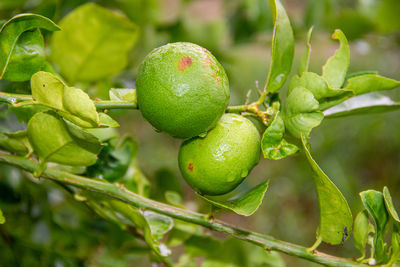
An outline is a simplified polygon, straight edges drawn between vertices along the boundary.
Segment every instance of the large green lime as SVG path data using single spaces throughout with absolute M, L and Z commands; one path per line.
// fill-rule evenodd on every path
M 205 133 L 210 129 L 214 127 L 224 112 L 229 102 L 229 83 L 224 69 L 209 51 L 195 44 L 181 42 L 168 44 L 153 50 L 145 59 L 140 67 L 136 82 L 138 104 L 144 118 L 148 120 L 156 129 L 181 139 L 190 138 Z
M 218 195 L 228 193 L 239 185 L 252 169 L 258 162 L 260 157 L 260 137 L 257 129 L 249 120 L 239 115 L 233 114 L 225 114 L 218 123 L 216 127 L 209 131 L 205 138 L 198 137 L 185 141 L 182 145 L 179 152 L 179 166 L 184 178 L 194 189 L 200 193 L 208 195 Z

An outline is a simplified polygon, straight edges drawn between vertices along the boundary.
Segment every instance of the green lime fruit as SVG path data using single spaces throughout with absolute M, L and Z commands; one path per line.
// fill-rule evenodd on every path
M 240 184 L 258 162 L 260 157 L 260 138 L 259 133 L 255 126 L 247 119 L 239 115 L 233 114 L 225 114 L 214 128 L 204 138 L 198 137 L 185 141 L 181 146 L 179 153 L 179 167 L 183 176 L 190 186 L 200 193 L 207 195 L 220 195 L 230 192 Z
M 205 133 L 215 126 L 227 107 L 229 100 L 229 85 L 227 76 L 223 68 L 213 55 L 206 49 L 191 43 L 180 42 L 165 45 L 154 50 L 147 56 L 140 67 L 136 82 L 138 106 L 144 118 L 149 121 L 156 130 L 165 132 L 175 137 L 185 139 L 194 137 Z

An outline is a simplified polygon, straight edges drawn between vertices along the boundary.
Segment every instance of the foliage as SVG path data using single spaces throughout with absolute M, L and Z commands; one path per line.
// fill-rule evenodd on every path
M 343 191 L 343 184 L 329 178 L 311 155 L 310 139 L 327 118 L 336 118 L 362 114 L 368 115 L 396 110 L 400 107 L 395 92 L 386 92 L 400 86 L 400 81 L 369 71 L 353 72 L 350 62 L 351 41 L 373 30 L 387 34 L 398 32 L 395 16 L 399 6 L 395 1 L 358 1 L 352 10 L 346 7 L 335 13 L 335 1 L 309 1 L 305 18 L 302 23 L 291 21 L 280 0 L 263 0 L 232 2 L 235 18 L 230 20 L 224 15 L 216 16 L 205 7 L 221 13 L 231 10 L 218 1 L 205 5 L 200 1 L 174 1 L 189 11 L 168 15 L 161 12 L 169 9 L 163 1 L 97 1 L 91 2 L 42 0 L 31 4 L 33 13 L 23 13 L 28 2 L 21 0 L 1 3 L 1 12 L 8 20 L 0 23 L 0 149 L 0 234 L 3 239 L 0 243 L 2 262 L 7 265 L 69 265 L 129 266 L 138 262 L 192 267 L 194 261 L 200 260 L 202 266 L 285 266 L 280 252 L 325 265 L 342 266 L 385 264 L 392 266 L 400 261 L 400 220 L 388 188 L 384 186 L 383 191 L 365 190 L 360 193 L 362 208 L 353 221 L 349 191 Z M 212 50 L 222 65 L 215 61 L 219 71 L 233 80 L 233 101 L 241 104 L 227 107 L 225 112 L 255 125 L 260 134 L 260 142 L 256 142 L 256 151 L 241 149 L 234 161 L 218 166 L 219 158 L 228 148 L 221 143 L 222 136 L 214 143 L 214 161 L 207 160 L 200 143 L 198 152 L 189 152 L 205 161 L 211 175 L 191 178 L 203 182 L 206 178 L 218 183 L 202 193 L 213 192 L 221 183 L 230 182 L 228 175 L 247 159 L 258 158 L 261 150 L 264 157 L 279 164 L 300 158 L 311 168 L 316 194 L 315 202 L 319 207 L 319 223 L 314 244 L 307 248 L 226 224 L 215 219 L 218 211 L 237 216 L 266 215 L 260 207 L 263 202 L 278 203 L 265 192 L 276 183 L 275 179 L 255 181 L 253 173 L 236 189 L 232 191 L 249 173 L 254 164 L 239 174 L 240 181 L 223 192 L 223 196 L 194 195 L 170 168 L 158 170 L 153 176 L 141 158 L 142 149 L 154 153 L 154 162 L 160 162 L 156 150 L 176 164 L 176 155 L 172 155 L 166 138 L 162 145 L 123 135 L 115 128 L 129 129 L 136 116 L 125 109 L 141 109 L 140 99 L 144 94 L 161 115 L 173 115 L 161 121 L 166 124 L 177 123 L 186 130 L 196 123 L 197 118 L 188 125 L 177 120 L 178 115 L 203 114 L 197 98 L 205 95 L 195 87 L 192 101 L 184 108 L 163 103 L 170 87 L 178 82 L 168 74 L 153 80 L 155 74 L 137 69 L 145 55 L 156 46 L 172 41 L 194 41 Z M 265 82 L 256 100 L 248 93 L 244 102 L 237 84 L 251 86 L 245 74 L 237 73 L 238 57 L 236 51 L 253 51 L 245 41 L 254 41 L 265 33 L 269 35 L 271 49 L 268 74 L 264 72 L 265 62 L 252 64 L 263 59 L 250 57 L 248 70 L 260 72 Z M 325 61 L 320 73 L 315 72 L 311 60 L 312 24 L 316 24 L 316 34 L 321 26 L 333 31 L 332 38 L 338 47 Z M 342 246 L 352 234 L 355 248 L 363 255 L 357 260 L 330 256 L 316 251 L 322 242 Z M 139 103 L 133 80 L 147 74 L 153 88 L 160 84 L 167 93 L 150 95 L 144 90 L 139 93 Z M 205 143 L 214 131 L 208 125 L 196 131 L 195 140 Z M 296 40 L 306 37 L 305 50 L 298 62 L 295 58 Z M 196 209 L 212 209 L 208 214 L 191 211 L 188 194 L 197 199 Z M 188 84 L 198 81 L 202 64 L 183 83 Z M 222 239 L 211 237 L 207 228 L 231 235 Z M 158 57 L 152 71 L 162 70 L 165 58 Z M 198 8 L 207 19 L 199 22 L 192 8 Z M 248 135 L 234 130 L 241 142 L 246 142 Z M 308 190 L 312 180 L 308 177 L 301 186 Z M 224 167 L 226 172 L 221 179 L 214 179 Z M 223 115 L 209 110 L 216 121 Z M 267 50 L 265 42 L 261 41 L 261 52 Z M 206 95 L 207 102 L 219 101 Z M 351 29 L 353 21 L 362 25 Z M 226 48 L 231 41 L 236 49 Z M 226 98 L 218 105 L 225 108 Z M 338 23 L 342 30 L 331 28 Z M 293 76 L 292 65 L 298 67 Z M 286 194 L 283 186 L 280 195 Z

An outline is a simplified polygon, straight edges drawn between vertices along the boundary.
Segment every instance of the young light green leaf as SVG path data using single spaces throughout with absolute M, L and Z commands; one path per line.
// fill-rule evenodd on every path
M 271 60 L 269 72 L 266 84 L 267 92 L 274 92 L 281 88 L 286 80 L 288 75 L 290 72 L 292 64 L 294 52 L 294 38 L 289 19 L 285 10 L 279 0 L 271 0 L 269 1 L 272 13 L 274 23 L 274 27 L 271 51 Z
M 312 157 L 308 149 L 307 144 L 308 143 L 304 134 L 301 138 L 305 154 L 314 174 L 313 176 L 318 198 L 320 214 L 320 221 L 317 234 L 322 238 L 322 241 L 335 245 L 343 243 L 351 234 L 353 221 L 352 214 L 345 198 L 336 186 L 328 177 L 317 164 Z
M 373 93 L 366 94 L 354 97 L 349 99 L 338 105 L 332 107 L 324 111 L 325 118 L 334 118 L 347 116 L 380 113 L 394 111 L 400 109 L 400 102 L 394 101 L 388 96 L 378 93 Z
M 399 81 L 381 76 L 376 73 L 367 73 L 362 75 L 358 75 L 351 77 L 346 80 L 346 84 L 343 90 L 350 91 L 355 95 L 359 95 L 369 93 L 375 91 L 390 90 L 400 86 L 400 81 Z
M 85 92 L 80 89 L 72 87 L 69 87 L 56 76 L 48 72 L 36 72 L 32 77 L 31 82 L 32 95 L 34 102 L 57 110 L 59 114 L 76 124 L 83 127 L 98 127 L 100 122 L 99 119 L 99 115 L 96 110 L 94 103 Z
M 59 110 L 64 110 L 63 103 L 62 98 L 63 100 L 63 95 L 64 87 L 67 87 L 67 85 L 57 77 L 50 73 L 41 71 L 34 74 L 31 79 L 31 86 L 32 96 L 35 101 L 43 105 Z
M 353 236 L 355 246 L 362 254 L 362 258 L 366 257 L 365 256 L 365 249 L 367 244 L 370 226 L 369 228 L 368 213 L 366 210 L 362 210 L 364 211 L 359 212 L 354 221 L 354 225 Z
M 62 100 L 64 108 L 68 113 L 72 114 L 82 120 L 90 122 L 96 126 L 99 124 L 99 115 L 96 110 L 94 103 L 89 97 L 87 93 L 86 93 L 80 89 L 72 87 L 64 87 Z
M 328 84 L 332 88 L 341 88 L 345 80 L 346 75 L 350 62 L 350 50 L 347 39 L 342 31 L 337 29 L 333 34 L 332 39 L 339 40 L 340 44 L 340 49 L 336 50 L 335 54 L 328 59 L 322 70 L 322 77 L 325 78 Z
M 2 26 L 0 30 L 0 79 L 3 79 L 10 64 L 11 64 L 12 70 L 6 75 L 13 80 L 15 79 L 19 81 L 28 80 L 32 74 L 38 71 L 44 66 L 43 39 L 39 31 L 29 33 L 24 36 L 25 32 L 40 28 L 52 31 L 58 31 L 59 27 L 46 17 L 34 14 L 20 14 L 12 18 L 4 24 Z M 22 56 L 21 45 L 26 45 L 27 44 L 40 44 L 39 47 L 35 46 L 29 46 L 34 49 L 29 51 L 29 53 L 24 52 Z M 29 60 L 22 62 L 20 59 Z M 21 65 L 18 63 L 24 63 Z
M 102 127 L 118 127 L 120 126 L 119 123 L 112 118 L 108 115 L 104 113 L 101 112 L 97 115 L 99 115 L 99 122 L 100 120 L 99 126 Z
M 174 226 L 174 222 L 171 218 L 161 214 L 156 213 L 152 211 L 145 211 L 144 210 L 143 215 L 146 219 L 150 227 L 153 237 L 158 241 L 162 239 L 164 235 L 170 231 L 173 227 Z
M 175 191 L 168 190 L 164 192 L 164 197 L 167 203 L 171 205 L 173 205 L 177 207 L 184 208 L 183 204 L 182 203 L 182 197 L 180 194 Z
M 115 88 L 111 88 L 113 89 L 110 89 L 109 94 L 110 100 L 125 101 L 133 102 L 137 102 L 137 98 L 136 91 L 135 89 Z
M 386 208 L 390 215 L 391 215 L 392 219 L 399 223 L 400 223 L 400 219 L 396 210 L 393 203 L 392 198 L 390 194 L 389 189 L 385 186 L 383 189 L 383 195 L 385 202 Z
M 94 164 L 97 159 L 97 155 L 100 151 L 101 147 L 100 143 L 95 141 L 95 137 L 88 138 L 89 133 L 79 130 L 77 126 L 71 130 L 71 127 L 56 114 L 51 112 L 41 112 L 34 115 L 29 122 L 27 128 L 27 132 L 28 138 L 34 150 L 43 162 L 53 162 L 73 166 L 88 166 Z
M 123 16 L 92 3 L 87 3 L 75 9 L 66 16 L 60 22 L 60 26 L 63 30 L 53 35 L 51 44 L 52 52 L 51 57 L 54 63 L 58 65 L 62 74 L 66 77 L 69 82 L 74 83 L 78 81 L 95 81 L 118 73 L 125 68 L 127 61 L 127 54 L 137 39 L 138 31 L 138 27 Z
M 374 249 L 375 251 L 374 256 L 378 264 L 386 263 L 389 259 L 389 255 L 387 253 L 387 245 L 384 241 L 384 235 L 387 229 L 388 224 L 389 220 L 389 215 L 387 210 L 385 206 L 385 202 L 384 197 L 382 193 L 374 190 L 369 190 L 359 193 L 364 206 L 367 210 L 373 219 L 375 227 L 375 231 L 376 235 L 374 241 Z
M 286 128 L 290 134 L 297 138 L 301 138 L 302 133 L 308 136 L 312 129 L 320 124 L 324 117 L 323 113 L 318 111 L 319 104 L 318 102 L 310 91 L 303 87 L 295 87 L 292 91 L 287 98 L 283 110 L 283 118 Z
M 304 72 L 308 72 L 310 58 L 311 52 L 311 45 L 310 40 L 311 42 L 311 37 L 313 29 L 313 27 L 311 27 L 308 32 L 307 35 L 306 47 L 301 57 L 300 64 L 298 72 L 298 75 L 301 76 Z
M 279 113 L 277 113 L 274 117 L 271 123 L 264 133 L 261 142 L 261 147 L 265 158 L 276 160 L 295 154 L 299 150 L 297 146 L 292 144 L 288 143 L 283 137 L 285 130 L 284 123 Z
M 26 131 L 16 131 L 18 132 L 4 133 L 0 133 L 0 148 L 21 155 L 25 155 L 30 154 L 33 150 L 31 145 L 30 144 L 26 134 Z
M 0 210 L 0 224 L 4 224 L 6 221 L 6 220 L 1 209 Z
M 241 215 L 248 216 L 252 215 L 258 208 L 261 204 L 265 194 L 268 188 L 269 180 L 265 182 L 260 184 L 253 188 L 244 195 L 238 198 L 229 200 L 215 200 L 209 197 L 198 195 L 215 206 L 221 208 L 231 210 L 237 214 Z
M 292 92 L 294 88 L 299 87 L 303 87 L 307 89 L 312 92 L 315 98 L 319 101 L 322 99 L 329 97 L 334 97 L 346 93 L 346 92 L 341 89 L 333 89 L 329 87 L 325 79 L 317 74 L 312 72 L 305 72 L 300 76 L 295 75 L 291 80 L 288 91 L 288 95 Z

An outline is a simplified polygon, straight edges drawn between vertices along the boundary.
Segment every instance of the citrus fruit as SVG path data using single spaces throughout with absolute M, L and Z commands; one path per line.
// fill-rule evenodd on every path
M 186 141 L 181 145 L 179 153 L 179 167 L 183 176 L 190 186 L 200 193 L 207 195 L 218 195 L 228 193 L 238 186 L 258 162 L 260 157 L 260 137 L 257 129 L 249 120 L 239 115 L 233 114 L 224 114 L 216 127 L 209 131 L 205 138 L 197 137 Z
M 214 127 L 224 112 L 229 102 L 229 85 L 227 76 L 223 68 L 213 55 L 207 50 L 197 45 L 190 43 L 180 42 L 165 45 L 154 50 L 147 56 L 140 67 L 136 82 L 137 95 L 139 108 L 144 118 L 149 121 L 156 130 L 165 132 L 175 137 L 184 139 L 189 138 L 205 133 L 210 129 Z

